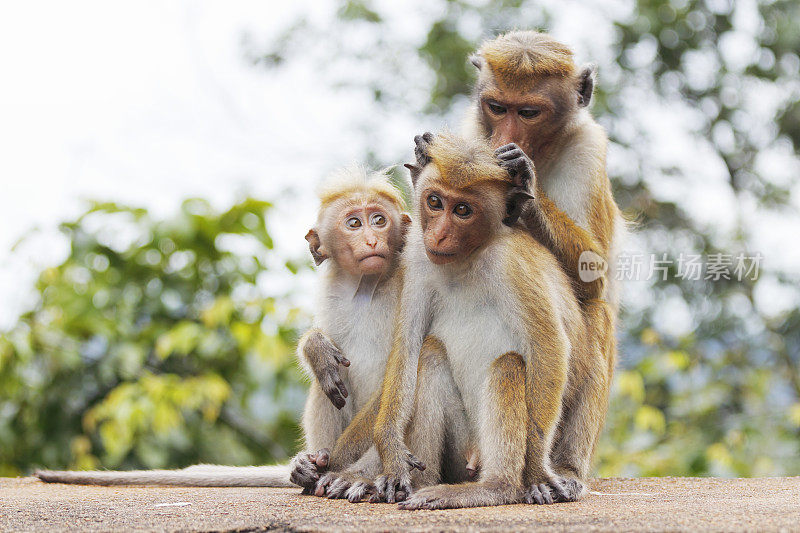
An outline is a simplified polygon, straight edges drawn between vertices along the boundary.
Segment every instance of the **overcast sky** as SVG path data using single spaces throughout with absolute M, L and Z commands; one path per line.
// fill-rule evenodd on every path
M 395 112 L 382 130 L 364 129 L 360 119 L 373 103 L 358 91 L 334 91 L 322 82 L 308 60 L 276 71 L 254 67 L 245 60 L 242 38 L 246 32 L 267 44 L 300 13 L 323 25 L 337 7 L 333 2 L 185 1 L 7 2 L 0 7 L 0 258 L 0 330 L 10 326 L 18 313 L 32 302 L 31 284 L 40 268 L 64 259 L 67 244 L 56 232 L 57 223 L 80 214 L 87 199 L 115 200 L 151 209 L 157 215 L 168 215 L 188 196 L 203 196 L 222 209 L 246 192 L 266 199 L 281 198 L 278 211 L 271 218 L 276 245 L 285 257 L 305 255 L 304 234 L 314 218 L 313 186 L 328 172 L 362 157 L 368 146 L 388 160 L 410 156 L 410 140 L 416 132 L 440 127 L 421 118 L 422 99 L 404 114 Z M 757 206 L 737 204 L 728 189 L 726 170 L 710 156 L 708 147 L 681 133 L 692 120 L 691 110 L 655 106 L 647 94 L 631 94 L 630 100 L 641 103 L 641 122 L 662 125 L 648 141 L 658 147 L 652 153 L 690 169 L 679 183 L 661 178 L 648 183 L 658 198 L 673 199 L 715 231 L 731 231 L 738 216 L 752 216 Z M 604 19 L 611 8 L 622 14 L 627 2 L 591 3 L 580 9 L 571 1 L 553 3 L 572 14 L 555 18 L 551 32 L 575 46 L 578 60 L 608 61 L 610 27 Z M 784 245 L 800 232 L 800 222 L 795 214 L 754 216 L 759 250 L 784 270 L 800 271 L 800 247 Z M 383 1 L 384 13 L 395 21 L 389 27 L 409 41 L 424 39 L 425 26 L 414 21 L 442 8 L 441 2 L 420 1 L 418 10 Z M 796 304 L 798 294 L 765 282 L 760 299 L 779 310 Z M 776 180 L 793 180 L 796 194 L 797 159 L 764 158 Z M 748 9 L 742 8 L 741 43 L 726 44 L 731 62 L 747 56 Z M 35 227 L 37 231 L 14 253 L 9 253 L 12 244 Z M 625 154 L 611 151 L 610 166 L 625 167 Z M 464 18 L 462 30 L 480 35 L 486 31 Z M 353 70 L 354 78 L 376 74 Z M 642 45 L 641 60 L 647 62 L 647 47 Z M 678 333 L 691 326 L 685 323 L 675 326 Z M 674 317 L 682 311 L 664 306 Z M 351 35 L 355 43 L 365 35 Z

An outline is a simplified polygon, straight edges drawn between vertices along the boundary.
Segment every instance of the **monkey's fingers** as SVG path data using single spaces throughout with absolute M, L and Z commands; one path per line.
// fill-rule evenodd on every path
M 423 167 L 427 165 L 430 161 L 430 157 L 428 151 L 428 145 L 433 140 L 433 136 L 429 131 L 421 135 L 414 136 L 415 148 L 414 152 L 418 166 Z
M 328 466 L 330 457 L 330 451 L 327 447 L 319 450 L 314 454 L 310 456 L 312 462 L 319 468 L 325 468 Z
M 348 391 L 346 387 L 341 378 L 337 376 L 334 381 L 337 388 L 340 392 L 343 397 L 346 398 L 348 397 Z
M 320 386 L 325 394 L 337 409 L 342 409 L 346 403 L 345 399 L 348 394 L 347 390 L 338 373 L 338 370 L 329 370 L 320 380 Z
M 406 461 L 409 466 L 413 469 L 415 468 L 420 471 L 424 471 L 426 469 L 426 465 L 412 454 L 409 452 L 407 452 Z
M 494 154 L 498 157 L 502 154 L 511 150 L 518 149 L 518 146 L 514 143 L 510 143 L 500 147 L 495 150 Z
M 387 479 L 387 483 L 385 495 L 385 499 L 387 503 L 396 503 L 395 501 L 397 481 L 396 478 L 390 477 Z
M 322 476 L 316 484 L 314 492 L 314 496 L 322 497 L 326 495 L 328 487 L 337 477 L 335 473 L 329 472 Z

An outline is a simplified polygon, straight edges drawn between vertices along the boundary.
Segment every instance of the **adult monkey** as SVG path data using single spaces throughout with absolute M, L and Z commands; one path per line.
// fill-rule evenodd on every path
M 616 356 L 615 332 L 619 298 L 617 284 L 605 271 L 596 276 L 581 275 L 580 263 L 585 260 L 613 265 L 625 230 L 623 219 L 613 197 L 606 169 L 607 135 L 588 112 L 594 86 L 595 66 L 589 65 L 578 70 L 573 62 L 571 50 L 548 35 L 532 31 L 512 31 L 484 43 L 470 59 L 479 71 L 472 108 L 465 122 L 465 134 L 488 139 L 504 167 L 513 174 L 518 187 L 534 189 L 534 197 L 521 206 L 521 219 L 533 236 L 553 253 L 572 281 L 588 330 L 588 339 L 593 355 L 585 360 L 579 394 L 573 403 L 564 405 L 565 413 L 552 453 L 554 468 L 560 474 L 586 481 L 591 469 L 593 452 L 604 421 Z M 418 165 L 426 163 L 425 151 L 432 137 L 426 134 L 416 138 Z
M 393 344 L 382 389 L 374 438 L 385 472 L 375 481 L 379 495 L 389 502 L 405 499 L 402 509 L 432 509 L 517 503 L 527 498 L 540 504 L 577 499 L 581 486 L 556 474 L 551 466 L 551 452 L 556 431 L 562 420 L 562 406 L 573 399 L 586 357 L 585 327 L 577 299 L 557 260 L 521 226 L 508 220 L 507 200 L 514 184 L 483 140 L 443 135 L 433 138 L 429 153 L 431 162 L 423 168 L 411 168 L 415 187 L 415 215 L 403 255 L 404 282 Z M 481 469 L 477 483 L 425 486 L 442 481 L 439 468 L 446 456 L 463 457 L 473 443 L 480 455 Z M 466 411 L 467 431 L 446 435 L 451 425 L 447 410 Z M 429 467 L 420 474 L 411 472 L 421 461 Z
M 316 226 L 306 236 L 311 254 L 318 266 L 325 262 L 314 327 L 306 333 L 298 344 L 298 357 L 318 380 L 312 382 L 303 418 L 303 426 L 307 451 L 297 455 L 290 465 L 235 467 L 216 465 L 196 465 L 181 470 L 115 471 L 40 471 L 35 474 L 46 482 L 110 485 L 148 484 L 191 486 L 254 486 L 287 487 L 302 485 L 307 493 L 314 489 L 321 470 L 341 467 L 353 461 L 371 445 L 371 421 L 376 407 L 365 408 L 381 383 L 389 350 L 394 312 L 401 282 L 397 267 L 409 218 L 403 211 L 404 201 L 385 173 L 371 173 L 359 168 L 348 168 L 327 179 L 320 192 L 321 206 Z M 351 429 L 338 449 L 333 446 L 358 411 L 364 411 L 360 418 L 369 430 Z M 338 365 L 350 367 L 340 348 L 356 363 L 340 375 Z M 350 402 L 344 403 L 350 388 Z

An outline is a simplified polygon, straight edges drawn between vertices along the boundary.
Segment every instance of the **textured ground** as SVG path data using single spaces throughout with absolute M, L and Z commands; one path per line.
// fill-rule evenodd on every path
M 393 505 L 353 504 L 300 495 L 293 489 L 245 488 L 218 488 L 94 487 L 45 484 L 33 478 L 0 478 L 0 531 L 113 530 L 298 530 L 361 530 L 365 531 L 408 530 L 611 530 L 615 531 L 694 530 L 800 530 L 800 477 L 789 478 L 738 479 L 660 478 L 595 480 L 591 487 L 594 492 L 581 502 L 546 506 L 523 505 L 443 511 L 401 511 Z

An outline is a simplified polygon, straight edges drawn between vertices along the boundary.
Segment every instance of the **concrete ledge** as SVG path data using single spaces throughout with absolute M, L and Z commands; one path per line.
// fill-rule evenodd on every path
M 592 494 L 581 502 L 546 506 L 521 505 L 441 511 L 401 511 L 393 505 L 353 504 L 300 495 L 299 490 L 262 488 L 184 488 L 132 487 L 116 488 L 45 484 L 34 478 L 0 478 L 0 531 L 111 530 L 283 530 L 298 531 L 347 529 L 364 531 L 409 530 L 545 530 L 549 531 L 626 530 L 646 531 L 665 530 L 800 530 L 800 477 L 748 479 L 678 478 L 600 479 L 591 484 Z

